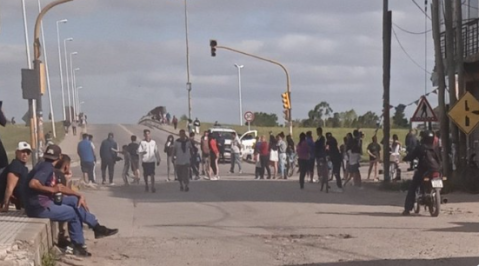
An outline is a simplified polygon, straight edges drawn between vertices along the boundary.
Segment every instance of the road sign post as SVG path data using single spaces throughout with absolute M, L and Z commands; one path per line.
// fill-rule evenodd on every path
M 418 104 L 417 108 L 412 117 L 410 120 L 412 122 L 436 122 L 439 120 L 438 119 L 434 111 L 429 103 L 426 98 L 426 97 L 422 96 Z
M 246 111 L 248 112 L 245 112 L 244 117 L 247 122 L 248 126 L 248 131 L 252 130 L 250 128 L 251 121 L 252 122 L 254 119 L 254 113 L 250 111 Z

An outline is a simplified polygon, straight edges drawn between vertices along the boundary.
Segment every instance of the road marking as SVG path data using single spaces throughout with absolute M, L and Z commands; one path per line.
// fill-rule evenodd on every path
M 119 128 L 120 127 L 126 132 L 131 135 L 136 135 L 124 126 L 122 124 L 118 124 Z

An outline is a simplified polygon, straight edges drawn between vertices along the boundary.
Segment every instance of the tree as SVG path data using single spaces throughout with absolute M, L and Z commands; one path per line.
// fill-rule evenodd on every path
M 278 119 L 277 115 L 272 113 L 268 114 L 263 112 L 255 112 L 254 114 L 255 118 L 254 119 L 251 123 L 251 125 L 257 126 L 261 126 L 270 127 L 278 126 Z
M 330 107 L 329 103 L 323 101 L 318 104 L 313 109 L 308 112 L 308 119 L 304 121 L 304 126 L 312 126 L 325 125 L 326 118 L 332 114 L 333 112 L 332 108 Z
M 351 128 L 349 127 L 354 127 L 355 122 L 357 119 L 358 118 L 356 113 L 354 109 L 351 109 L 351 110 L 344 112 L 339 113 L 339 117 L 340 117 L 342 123 L 342 127 Z
M 369 111 L 364 114 L 358 117 L 357 120 L 357 125 L 358 127 L 367 128 L 373 128 L 377 127 L 377 123 L 379 123 L 379 116 L 374 113 L 374 112 Z
M 333 117 L 329 118 L 328 121 L 329 126 L 333 127 L 331 128 L 336 128 L 341 127 L 341 125 L 340 114 L 337 112 L 336 111 L 333 115 Z
M 395 113 L 393 117 L 392 116 L 393 121 L 393 125 L 398 128 L 405 128 L 409 127 L 408 121 L 405 117 L 405 115 L 404 111 L 406 106 L 402 104 L 401 104 L 396 107 L 395 108 Z

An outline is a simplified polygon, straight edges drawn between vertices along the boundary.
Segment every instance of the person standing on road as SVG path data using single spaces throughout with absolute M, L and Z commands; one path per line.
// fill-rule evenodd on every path
M 331 161 L 332 165 L 332 172 L 336 178 L 336 182 L 338 190 L 337 192 L 343 192 L 342 187 L 342 182 L 340 173 L 341 171 L 341 167 L 342 157 L 338 147 L 338 143 L 336 139 L 336 138 L 333 137 L 332 133 L 328 132 L 327 134 L 326 132 L 326 151 Z
M 296 149 L 297 154 L 298 158 L 299 170 L 300 173 L 299 178 L 300 188 L 304 190 L 305 177 L 310 168 L 309 163 L 310 165 L 310 148 L 308 143 L 306 139 L 307 138 L 305 133 L 301 133 L 300 136 L 298 145 Z
M 178 180 L 180 184 L 180 191 L 189 192 L 189 175 L 190 165 L 193 149 L 191 141 L 187 136 L 185 130 L 180 130 L 179 134 L 180 138 L 175 141 L 174 145 L 173 154 L 174 162 L 178 177 Z
M 151 192 L 154 193 L 156 192 L 155 183 L 155 162 L 158 167 L 160 164 L 161 160 L 157 145 L 155 141 L 151 139 L 151 133 L 149 129 L 144 129 L 144 140 L 140 144 L 138 149 L 138 153 L 141 157 L 142 161 L 143 173 L 145 184 L 145 192 L 149 192 L 149 186 L 148 177 L 152 178 L 151 179 Z
M 179 120 L 175 117 L 177 116 L 173 116 L 172 122 L 175 130 L 177 129 L 178 121 Z
M 216 138 L 213 134 L 209 134 L 210 140 L 209 139 L 210 159 L 210 165 L 214 176 L 211 177 L 211 180 L 218 180 L 219 178 L 219 169 L 218 165 L 219 151 L 217 143 Z
M 311 131 L 307 131 L 306 134 L 306 141 L 308 144 L 310 149 L 309 164 L 308 172 L 310 177 L 310 183 L 312 183 L 316 182 L 315 178 L 314 178 L 315 158 L 315 144 L 312 136 L 312 132 Z
M 270 133 L 269 148 L 269 160 L 270 164 L 273 168 L 273 174 L 272 178 L 275 179 L 278 172 L 278 160 L 279 162 L 278 148 L 277 141 L 273 134 Z
M 75 118 L 75 120 L 73 120 L 71 124 L 73 135 L 76 136 L 77 132 L 78 122 Z
M 278 134 L 277 139 L 278 153 L 279 159 L 278 164 L 279 162 L 279 172 L 280 176 L 279 179 L 287 179 L 286 169 L 287 153 L 287 144 L 283 139 L 282 135 L 280 134 Z
M 94 158 L 93 173 L 93 182 L 96 183 L 96 169 L 97 157 L 95 152 L 96 148 L 93 142 L 93 135 L 89 134 L 88 136 L 88 140 L 90 141 L 94 154 Z
M 194 132 L 197 134 L 200 134 L 200 120 L 199 122 L 198 118 L 196 118 L 193 123 L 194 128 Z
M 139 184 L 140 179 L 139 160 L 139 156 L 137 152 L 138 150 L 139 145 L 137 141 L 137 137 L 136 135 L 132 135 L 130 139 L 131 139 L 131 143 L 128 144 L 128 151 L 130 155 L 131 165 L 131 169 L 133 173 L 134 177 L 134 179 L 133 183 Z
M 174 180 L 177 180 L 176 170 L 174 166 L 173 159 L 174 139 L 173 135 L 169 135 L 167 138 L 167 140 L 164 147 L 164 152 L 166 153 L 167 159 L 166 163 L 167 165 L 167 181 L 170 181 L 170 169 L 172 169 L 173 170 Z M 172 165 L 173 167 L 170 166 Z
M 129 176 L 129 172 L 131 165 L 131 156 L 128 149 L 128 145 L 123 145 L 121 151 L 118 152 L 123 155 L 124 166 L 123 167 L 122 174 L 122 178 L 125 186 L 128 186 L 129 184 L 129 179 L 128 181 Z
M 295 163 L 296 153 L 296 147 L 293 139 L 289 133 L 286 137 L 287 145 L 287 162 L 288 168 L 287 166 L 288 172 L 291 171 L 291 176 L 294 172 L 295 167 L 296 161 Z M 286 179 L 289 174 L 290 173 L 286 173 Z M 288 169 L 291 168 L 293 169 Z
M 189 177 L 190 179 L 199 180 L 199 165 L 201 161 L 198 148 L 196 145 L 195 138 L 195 133 L 193 132 L 189 134 L 189 140 L 192 147 L 191 152 L 190 169 L 189 173 Z
M 329 179 L 328 174 L 328 167 L 326 155 L 326 140 L 324 136 L 323 135 L 323 131 L 321 127 L 317 127 L 316 132 L 318 137 L 314 145 L 315 149 L 315 159 L 317 166 L 317 172 L 318 180 L 327 180 Z
M 190 119 L 188 119 L 187 122 L 187 126 L 188 134 L 192 132 L 194 132 L 193 127 L 193 121 Z
M 370 163 L 368 173 L 368 178 L 366 179 L 370 179 L 370 175 L 374 167 L 374 181 L 379 181 L 378 176 L 378 169 L 377 169 L 379 161 L 380 161 L 381 147 L 378 143 L 376 134 L 372 137 L 372 141 L 373 142 L 368 145 L 367 150 L 369 155 Z
M 9 164 L 8 158 L 3 144 L 0 138 L 0 174 Z M 4 127 L 6 126 L 7 120 L 4 114 L 2 104 L 4 102 L 0 101 L 0 125 Z
M 109 185 L 114 186 L 113 180 L 114 174 L 114 168 L 117 158 L 117 152 L 118 148 L 117 144 L 114 140 L 114 134 L 109 132 L 108 138 L 102 141 L 100 148 L 101 167 L 102 177 L 102 184 L 105 185 L 106 183 L 106 171 L 108 167 L 109 181 Z
M 391 146 L 390 152 L 391 162 L 395 168 L 396 170 L 396 177 L 393 179 L 397 181 L 400 180 L 401 175 L 401 171 L 399 167 L 400 156 L 401 146 L 402 146 L 398 139 L 398 138 L 397 134 L 393 134 L 393 140 Z
M 205 131 L 203 136 L 202 136 L 200 144 L 202 153 L 202 175 L 205 176 L 205 179 L 210 179 L 211 177 L 210 155 L 209 140 L 209 131 Z
M 359 131 L 355 130 L 354 129 L 352 139 L 350 139 L 350 143 L 348 145 L 348 162 L 349 164 L 348 166 L 348 170 L 350 177 L 348 178 L 352 178 L 354 182 L 354 185 L 362 189 L 362 184 L 360 172 L 359 168 L 360 166 L 361 155 L 360 138 Z
M 260 141 L 259 147 L 259 151 L 261 166 L 260 178 L 263 179 L 266 171 L 268 175 L 266 179 L 271 179 L 271 171 L 269 167 L 269 161 L 270 157 L 269 152 L 269 146 L 265 136 L 261 136 Z
M 88 134 L 83 134 L 83 140 L 78 143 L 77 148 L 77 153 L 80 159 L 81 170 L 83 174 L 83 180 L 87 185 L 92 186 L 93 183 L 95 183 L 94 176 L 95 155 L 92 143 L 88 138 Z
M 231 156 L 230 160 L 231 162 L 230 173 L 234 174 L 234 170 L 236 163 L 238 166 L 239 174 L 243 173 L 242 172 L 241 159 L 241 152 L 242 146 L 241 142 L 236 133 L 237 132 L 233 132 L 232 134 L 231 147 Z

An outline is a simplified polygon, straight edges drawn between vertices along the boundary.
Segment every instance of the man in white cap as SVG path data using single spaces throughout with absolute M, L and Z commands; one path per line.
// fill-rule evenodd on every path
M 5 170 L 0 176 L 0 212 L 7 212 L 9 208 L 10 202 L 14 203 L 18 211 L 21 207 L 21 195 L 20 191 L 21 185 L 27 178 L 28 173 L 28 169 L 26 166 L 31 154 L 31 146 L 26 142 L 22 142 L 24 141 L 18 143 L 15 154 L 15 159 L 7 166 Z

